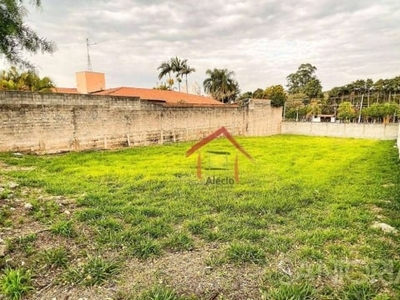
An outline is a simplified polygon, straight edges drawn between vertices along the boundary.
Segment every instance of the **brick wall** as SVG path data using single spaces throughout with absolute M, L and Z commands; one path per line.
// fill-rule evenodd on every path
M 250 104 L 243 107 L 230 106 L 212 107 L 180 106 L 165 106 L 160 103 L 133 98 L 87 95 L 61 94 L 43 94 L 23 92 L 0 92 L 0 151 L 28 151 L 38 153 L 52 153 L 66 151 L 77 151 L 91 149 L 107 149 L 138 145 L 195 140 L 199 140 L 222 126 L 226 127 L 233 135 L 252 136 L 261 136 L 279 134 L 281 121 L 281 108 L 272 108 L 268 100 L 253 100 Z

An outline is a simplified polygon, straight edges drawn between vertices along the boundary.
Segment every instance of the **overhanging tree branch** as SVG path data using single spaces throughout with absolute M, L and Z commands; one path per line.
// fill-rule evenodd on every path
M 0 54 L 3 54 L 7 61 L 18 66 L 34 69 L 34 65 L 22 57 L 24 51 L 34 54 L 38 53 L 39 51 L 43 53 L 52 53 L 57 49 L 53 42 L 41 37 L 28 26 L 24 22 L 23 18 L 27 15 L 27 11 L 23 4 L 23 0 L 0 0 Z M 38 0 L 31 0 L 31 4 L 40 7 L 42 1 Z

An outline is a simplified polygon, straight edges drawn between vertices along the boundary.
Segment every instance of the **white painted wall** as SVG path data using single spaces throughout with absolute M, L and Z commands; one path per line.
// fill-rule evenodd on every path
M 400 133 L 399 123 L 381 124 L 359 123 L 335 123 L 323 122 L 319 123 L 313 122 L 282 122 L 281 129 L 281 134 L 294 134 L 316 136 L 342 137 L 349 138 L 363 138 L 368 139 L 391 140 L 398 140 L 398 144 L 400 145 L 399 137 Z

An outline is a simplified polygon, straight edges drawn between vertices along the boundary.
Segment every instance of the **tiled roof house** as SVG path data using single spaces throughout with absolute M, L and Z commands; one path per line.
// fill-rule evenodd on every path
M 138 97 L 143 100 L 151 101 L 164 102 L 164 105 L 170 106 L 179 105 L 213 106 L 220 106 L 224 104 L 210 97 L 203 96 L 186 93 L 171 91 L 152 89 L 129 87 L 121 87 L 106 89 L 105 86 L 105 77 L 103 73 L 91 72 L 79 72 L 76 74 L 77 84 L 77 88 L 54 88 L 53 92 L 57 93 L 78 94 L 106 95 L 111 96 Z

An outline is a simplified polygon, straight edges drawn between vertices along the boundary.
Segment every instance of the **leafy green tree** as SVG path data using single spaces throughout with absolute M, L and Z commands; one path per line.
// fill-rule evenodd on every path
M 367 102 L 367 107 L 371 106 L 370 105 L 370 96 L 371 92 L 373 89 L 373 85 L 374 83 L 372 79 L 367 79 L 366 82 L 366 86 Z
M 287 85 L 289 89 L 289 93 L 294 94 L 299 93 L 303 93 L 307 95 L 309 100 L 322 96 L 322 88 L 321 84 L 319 80 L 316 76 L 315 73 L 317 69 L 316 67 L 308 63 L 304 64 L 301 64 L 296 72 L 289 75 L 287 77 L 288 84 Z
M 371 105 L 371 106 L 364 109 L 363 108 L 362 115 L 364 119 L 370 119 L 374 121 L 374 122 L 378 122 L 382 120 L 383 116 L 381 109 L 381 107 L 379 107 L 383 104 L 375 103 Z
M 384 81 L 383 79 L 379 79 L 379 80 L 375 82 L 374 87 L 374 88 L 377 93 L 377 99 L 376 97 L 377 101 L 375 102 L 379 102 L 380 98 L 384 92 Z
M 217 100 L 222 102 L 227 103 L 236 99 L 240 92 L 239 86 L 238 82 L 234 78 L 234 72 L 226 69 L 220 69 L 214 68 L 213 70 L 209 69 L 206 72 L 207 78 L 203 81 L 204 90 L 213 97 Z
M 369 118 L 370 118 L 375 121 L 382 121 L 386 124 L 390 122 L 390 120 L 394 120 L 396 115 L 399 113 L 399 105 L 393 102 L 388 102 L 384 103 L 376 103 L 370 106 L 370 107 L 363 110 L 363 116 Z
M 302 92 L 307 95 L 310 99 L 318 98 L 322 98 L 323 96 L 321 83 L 319 79 L 315 78 L 314 78 L 310 80 L 304 85 L 303 90 Z
M 372 103 L 385 103 L 396 102 L 400 104 L 400 100 L 398 96 L 400 92 L 400 76 L 395 76 L 397 77 L 386 79 L 379 79 L 375 82 L 371 79 L 359 79 L 343 86 L 332 88 L 328 93 L 328 104 L 332 105 L 335 104 L 346 101 L 350 101 L 354 105 L 361 102 L 361 100 L 366 101 L 366 106 L 370 107 Z M 363 116 L 367 117 L 363 112 Z
M 264 92 L 265 97 L 271 100 L 271 105 L 275 107 L 278 107 L 283 106 L 287 99 L 287 96 L 282 85 L 276 85 L 266 88 L 266 90 Z
M 265 91 L 260 88 L 256 89 L 253 93 L 252 99 L 253 98 L 258 99 L 265 99 L 266 97 L 264 93 L 264 92 Z
M 351 103 L 347 101 L 340 103 L 339 107 L 338 108 L 337 118 L 346 122 L 348 122 L 355 118 L 356 116 L 356 114 L 354 108 L 353 108 Z
M 297 106 L 293 106 L 291 107 L 286 109 L 285 119 L 291 119 L 297 121 L 306 118 L 307 114 L 307 106 L 304 106 L 301 102 L 297 102 L 298 105 Z
M 20 73 L 18 72 L 17 68 L 14 66 L 7 71 L 3 70 L 0 76 L 0 90 L 16 90 L 36 92 L 52 92 L 52 90 L 55 86 L 53 81 L 48 77 L 40 78 L 38 74 L 31 70 L 26 72 Z
M 0 54 L 3 54 L 8 62 L 13 64 L 31 69 L 34 69 L 33 64 L 21 57 L 21 52 L 25 51 L 29 53 L 36 54 L 39 50 L 43 53 L 53 53 L 56 48 L 54 43 L 38 36 L 36 32 L 32 30 L 29 26 L 24 23 L 24 18 L 27 14 L 27 10 L 23 5 L 24 0 L 0 0 Z M 33 0 L 31 1 L 37 8 L 41 6 L 41 0 Z
M 393 80 L 393 93 L 394 91 L 393 101 L 397 101 L 396 100 L 397 95 L 400 93 L 400 76 L 397 76 L 391 80 Z M 398 101 L 399 103 L 400 105 L 400 101 Z
M 253 98 L 253 92 L 249 91 L 246 92 L 242 94 L 238 97 L 238 100 Z

